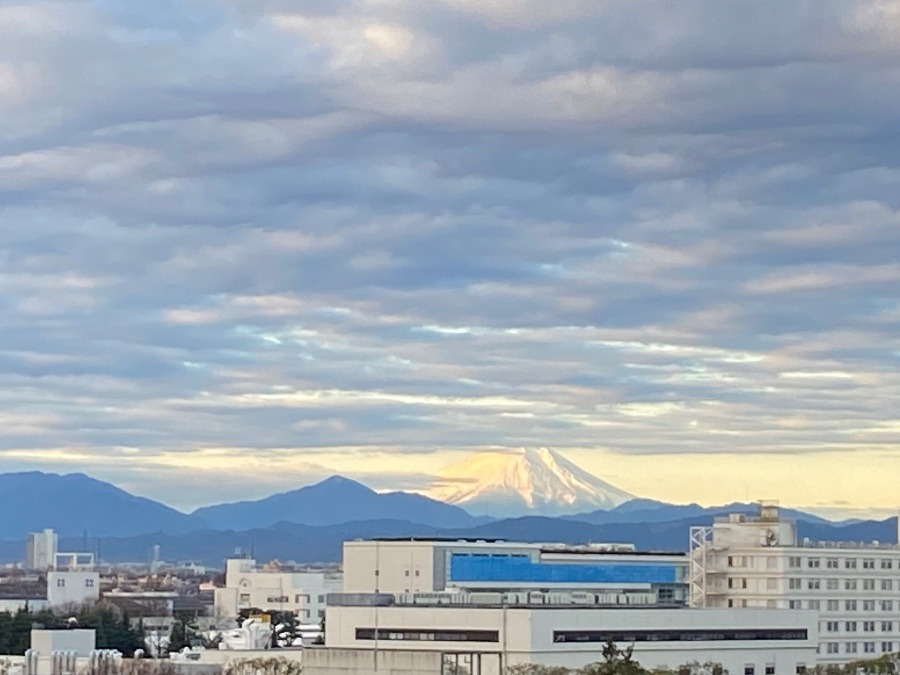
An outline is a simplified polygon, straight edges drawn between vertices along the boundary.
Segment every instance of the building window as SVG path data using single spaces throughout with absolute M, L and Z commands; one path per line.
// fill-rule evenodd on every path
M 856 590 L 857 586 L 857 581 L 854 579 L 845 579 L 844 586 L 845 590 Z
M 839 600 L 827 600 L 827 610 L 832 612 L 839 611 Z
M 893 643 L 889 641 L 885 642 L 881 642 L 881 649 L 882 653 L 889 653 L 893 651 Z
M 794 590 L 802 588 L 801 579 L 797 578 L 789 578 L 789 588 Z
M 410 576 L 410 572 L 409 570 L 405 570 L 404 573 L 405 576 L 408 577 Z
M 864 652 L 867 653 L 875 653 L 875 642 L 864 642 Z
M 249 603 L 250 601 L 250 594 L 248 593 L 244 593 L 239 595 L 239 602 L 242 603 Z
M 839 628 L 839 621 L 828 621 L 826 624 L 826 632 L 838 632 Z
M 59 588 L 64 588 L 65 586 L 65 579 L 61 578 L 57 578 L 56 582 L 56 586 Z
M 856 559 L 848 558 L 849 559 L 845 559 L 845 568 L 848 569 L 856 569 L 857 567 L 857 561 Z
M 884 590 L 893 590 L 893 580 L 891 579 L 883 579 L 881 582 L 881 589 Z
M 765 674 L 768 675 L 775 675 L 775 665 L 773 664 L 766 664 L 765 669 Z
M 875 579 L 863 579 L 863 590 L 870 591 L 875 590 Z
M 431 628 L 426 629 L 356 628 L 355 635 L 357 640 L 377 640 L 418 641 L 484 642 L 499 642 L 499 631 L 483 630 L 466 630 Z M 566 640 L 557 639 L 559 632 L 554 632 L 554 638 L 556 642 L 565 642 Z
M 324 604 L 326 601 L 326 595 L 322 594 L 319 594 L 318 597 L 318 603 L 320 604 Z
M 826 588 L 829 590 L 839 590 L 839 579 L 826 579 Z
M 93 588 L 95 580 L 92 578 L 87 578 L 89 579 L 85 579 L 85 587 L 88 588 Z
M 857 622 L 853 621 L 849 621 L 845 622 L 845 631 L 848 632 L 856 632 L 857 628 Z
M 893 629 L 893 625 L 892 621 L 882 621 L 881 624 L 881 628 L 882 632 L 892 632 Z
M 419 570 L 415 570 L 414 576 L 417 577 L 421 576 L 420 575 L 420 571 Z
M 789 558 L 789 568 L 801 568 L 801 558 L 793 556 Z
M 893 601 L 889 600 L 882 600 L 881 603 L 881 610 L 884 611 L 893 611 Z
M 863 624 L 863 631 L 866 632 L 874 632 L 875 630 L 875 622 L 873 621 L 864 621 Z
M 745 665 L 744 670 L 744 675 L 754 675 L 755 669 L 756 668 L 752 665 Z
M 820 559 L 818 558 L 809 558 L 808 561 L 808 567 L 811 568 L 819 568 L 820 566 Z
M 848 611 L 856 611 L 857 609 L 857 602 L 854 600 L 849 600 L 845 601 L 845 610 Z
M 816 590 L 820 589 L 820 580 L 818 579 L 809 579 L 808 582 L 808 589 L 811 590 Z
M 802 663 L 796 665 L 796 667 L 795 671 L 796 675 L 805 675 L 806 671 L 806 665 Z
M 857 642 L 846 642 L 845 645 L 845 653 L 849 654 L 853 654 L 857 653 Z
M 881 569 L 892 569 L 892 561 L 887 559 L 883 559 L 882 561 L 881 559 Z
M 863 603 L 863 611 L 870 612 L 875 612 L 875 600 L 864 600 Z
M 283 604 L 289 602 L 289 597 L 285 595 L 280 596 L 267 596 L 267 603 L 278 604 Z
M 733 567 L 735 566 L 734 562 L 734 557 L 730 556 L 728 556 L 727 561 L 727 566 L 729 567 Z
M 874 559 L 863 559 L 862 564 L 863 569 L 874 569 L 875 567 L 875 563 Z
M 826 653 L 831 654 L 839 654 L 839 643 L 834 642 L 826 643 Z
M 789 600 L 789 609 L 801 609 L 803 603 L 799 600 Z
M 813 610 L 820 610 L 820 606 L 821 604 L 819 600 L 812 600 L 808 602 L 808 609 Z
M 834 558 L 828 558 L 826 561 L 826 567 L 830 569 L 836 569 L 839 567 L 839 563 L 838 559 Z

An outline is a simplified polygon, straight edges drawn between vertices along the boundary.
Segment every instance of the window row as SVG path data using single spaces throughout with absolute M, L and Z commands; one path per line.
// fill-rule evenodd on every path
M 894 590 L 893 579 L 861 579 L 849 578 L 841 579 L 831 578 L 823 580 L 817 578 L 805 579 L 805 587 L 809 590 L 817 590 L 823 588 L 830 590 L 856 590 L 873 591 L 877 590 L 890 591 Z M 788 589 L 797 590 L 804 588 L 804 579 L 791 577 L 788 581 Z M 770 590 L 775 590 L 772 583 L 773 579 L 766 579 Z
M 843 650 L 841 650 L 841 643 L 837 642 L 826 642 L 824 645 L 826 654 L 853 654 L 860 653 L 859 646 L 860 643 L 854 642 L 847 642 L 843 643 Z M 876 641 L 862 642 L 862 653 L 871 654 L 876 654 Z M 893 652 L 894 643 L 889 641 L 880 642 L 881 653 L 888 653 Z
M 894 626 L 894 622 L 890 621 L 883 621 L 879 622 L 873 621 L 848 621 L 842 622 L 833 620 L 825 622 L 825 632 L 840 632 L 842 624 L 844 632 L 857 632 L 860 626 L 863 632 L 875 632 L 880 623 L 880 628 L 881 632 L 893 632 Z

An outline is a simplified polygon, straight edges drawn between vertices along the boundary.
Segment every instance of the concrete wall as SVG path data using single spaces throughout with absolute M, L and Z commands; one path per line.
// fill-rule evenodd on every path
M 309 648 L 304 650 L 303 675 L 367 675 L 377 673 L 381 675 L 441 675 L 442 654 L 434 652 L 417 652 L 386 650 L 374 651 L 370 650 Z
M 427 592 L 443 589 L 444 579 L 435 579 L 435 560 L 436 544 L 429 542 L 403 542 L 349 541 L 343 544 L 344 593 L 370 593 L 376 591 L 386 593 Z
M 50 571 L 47 577 L 47 594 L 48 604 L 52 607 L 72 604 L 79 605 L 99 601 L 100 593 L 100 577 L 98 572 L 88 572 Z
M 92 629 L 66 629 L 56 630 L 34 629 L 31 632 L 31 648 L 43 655 L 49 655 L 55 651 L 75 651 L 78 657 L 87 657 L 96 645 L 96 631 Z

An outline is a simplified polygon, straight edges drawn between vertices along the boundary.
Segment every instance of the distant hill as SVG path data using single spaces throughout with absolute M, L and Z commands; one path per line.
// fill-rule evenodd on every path
M 156 501 L 132 495 L 110 484 L 79 473 L 61 475 L 41 472 L 0 473 L 0 502 L 8 509 L 0 521 L 0 539 L 20 539 L 24 539 L 29 532 L 51 528 L 61 535 L 80 535 L 85 531 L 94 536 L 123 536 L 160 531 L 178 534 L 189 532 L 203 525 L 198 520 Z
M 355 481 L 339 476 L 334 476 L 317 484 L 274 495 L 260 500 L 221 504 L 198 509 L 192 515 L 215 529 L 241 530 L 268 527 L 280 522 L 289 522 L 310 525 L 329 525 L 362 520 L 403 520 L 439 527 L 467 527 L 481 522 L 462 509 L 421 495 L 401 492 L 379 493 Z
M 670 522 L 688 518 L 697 518 L 734 513 L 754 515 L 759 511 L 757 504 L 735 503 L 720 506 L 706 507 L 696 504 L 676 505 L 645 499 L 633 499 L 609 510 L 599 510 L 577 514 L 567 517 L 597 524 L 620 523 L 635 523 Z M 801 511 L 783 507 L 778 510 L 783 518 L 826 524 L 835 524 L 823 518 Z
M 233 556 L 236 548 L 254 552 L 257 560 L 266 561 L 276 558 L 283 561 L 293 560 L 300 563 L 340 561 L 344 540 L 380 537 L 428 537 L 504 539 L 528 542 L 559 542 L 573 544 L 596 542 L 634 543 L 639 550 L 687 551 L 690 526 L 711 524 L 714 516 L 653 523 L 612 523 L 600 526 L 571 519 L 530 516 L 493 522 L 466 528 L 441 528 L 394 519 L 358 521 L 332 525 L 314 526 L 283 522 L 269 527 L 238 531 L 200 531 L 185 535 L 159 534 L 104 538 L 102 544 L 103 559 L 109 562 L 145 561 L 153 544 L 159 544 L 165 560 L 191 560 L 220 569 L 225 559 Z M 881 521 L 870 521 L 838 526 L 798 520 L 799 537 L 820 541 L 869 542 L 876 540 L 886 543 L 896 543 L 896 518 Z M 0 562 L 20 559 L 22 546 L 21 541 L 0 542 Z M 62 547 L 80 545 L 80 538 L 60 541 Z

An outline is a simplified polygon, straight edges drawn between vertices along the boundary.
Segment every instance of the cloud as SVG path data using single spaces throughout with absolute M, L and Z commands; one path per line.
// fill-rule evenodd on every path
M 690 478 L 699 461 L 724 477 L 743 456 L 784 468 L 790 460 L 812 467 L 877 453 L 884 473 L 897 470 L 900 312 L 896 290 L 900 241 L 895 2 L 826 0 L 813 16 L 802 2 L 768 1 L 740 9 L 710 0 L 675 7 L 663 2 L 500 2 L 380 0 L 154 3 L 20 1 L 0 7 L 0 395 L 6 421 L 0 433 L 0 468 L 82 469 L 186 506 L 185 474 L 216 477 L 192 498 L 199 504 L 306 483 L 338 471 L 382 487 L 422 485 L 460 452 L 531 444 L 562 449 L 636 494 L 677 498 L 668 485 L 681 485 L 685 501 L 722 495 Z M 893 493 L 880 483 L 849 501 L 853 508 L 886 507 Z M 786 480 L 778 487 L 785 502 L 801 493 Z M 744 472 L 765 492 L 765 472 Z M 128 479 L 123 457 L 141 478 Z

